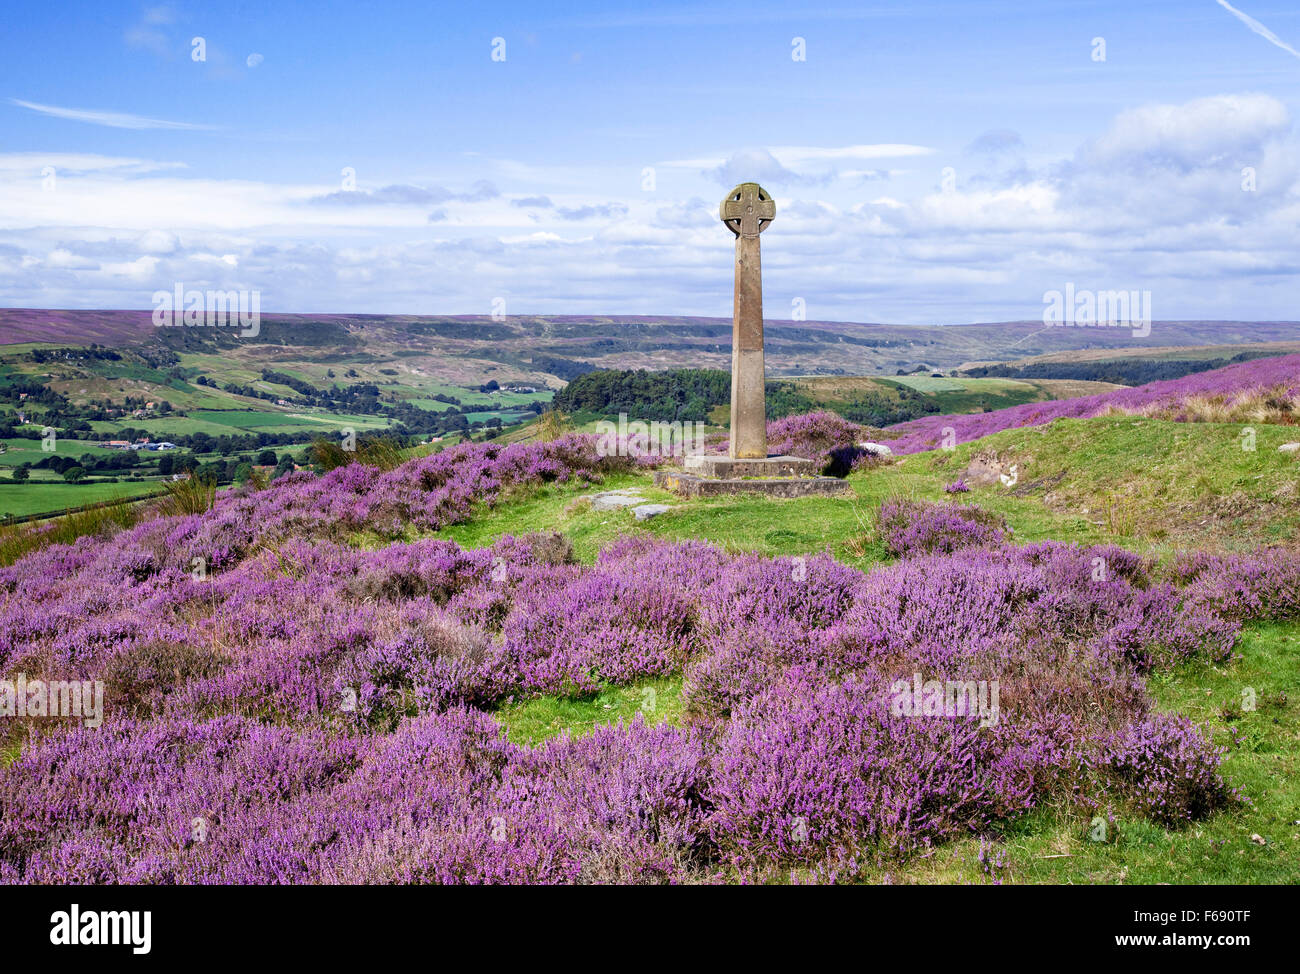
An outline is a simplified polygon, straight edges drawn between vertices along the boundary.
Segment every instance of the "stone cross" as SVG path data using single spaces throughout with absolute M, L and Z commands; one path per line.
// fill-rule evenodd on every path
M 736 236 L 732 346 L 733 350 L 729 456 L 734 459 L 767 458 L 765 421 L 765 376 L 760 252 L 759 235 L 775 218 L 775 202 L 757 183 L 742 183 L 726 196 L 720 205 L 720 219 Z

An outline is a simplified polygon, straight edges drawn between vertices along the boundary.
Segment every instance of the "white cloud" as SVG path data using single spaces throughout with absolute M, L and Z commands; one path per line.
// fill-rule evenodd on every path
M 825 184 L 837 178 L 883 178 L 888 172 L 877 169 L 850 168 L 840 171 L 837 166 L 887 158 L 913 157 L 933 154 L 935 150 L 925 146 L 889 143 L 828 147 L 795 146 L 753 147 L 739 150 L 726 157 L 712 157 L 672 160 L 660 164 L 666 168 L 698 170 L 718 184 L 729 186 L 745 181 L 757 181 L 777 187 L 800 184 L 805 185 Z
M 509 312 L 729 314 L 732 237 L 718 223 L 716 182 L 704 174 L 729 163 L 777 166 L 778 217 L 763 241 L 765 287 L 772 309 L 802 295 L 818 317 L 849 320 L 966 321 L 1038 316 L 1043 291 L 1072 279 L 1081 287 L 1149 287 L 1161 317 L 1295 317 L 1292 299 L 1300 266 L 1300 150 L 1283 103 L 1261 95 L 1225 95 L 1123 112 L 1071 156 L 1009 172 L 965 170 L 949 192 L 935 192 L 932 173 L 894 171 L 889 187 L 845 178 L 879 147 L 755 149 L 754 155 L 662 166 L 657 192 L 640 191 L 640 167 L 541 168 L 481 159 L 461 179 L 398 172 L 336 205 L 321 202 L 337 185 L 197 177 L 160 161 L 84 154 L 0 153 L 0 303 L 13 306 L 148 307 L 151 290 L 183 281 L 192 286 L 259 288 L 264 310 L 490 313 L 492 297 L 506 296 Z M 60 173 L 54 190 L 43 191 L 39 172 L 49 164 Z M 1256 169 L 1257 191 L 1242 191 L 1242 166 Z M 726 177 L 768 178 L 739 168 Z M 435 206 L 446 218 L 427 222 Z
M 1279 100 L 1267 95 L 1224 95 L 1202 98 L 1176 105 L 1162 104 L 1145 106 L 1121 113 L 1109 130 L 1083 150 L 1088 165 L 1100 165 L 1115 162 L 1173 162 L 1188 166 L 1199 166 L 1230 153 L 1253 149 L 1284 134 L 1289 126 L 1287 109 Z
M 903 144 L 870 144 L 830 148 L 791 146 L 772 148 L 773 154 L 795 166 L 811 162 L 869 160 L 885 158 L 910 157 L 934 154 L 935 150 L 926 146 Z
M 187 168 L 182 162 L 168 162 L 80 153 L 53 152 L 49 153 L 31 152 L 0 153 L 0 174 L 8 178 L 21 178 L 25 175 L 37 177 L 46 166 L 53 167 L 58 175 L 100 173 L 114 173 L 118 175 L 132 175 Z
M 126 113 L 99 110 L 79 109 L 39 104 L 11 97 L 11 103 L 38 113 L 53 117 L 84 122 L 108 127 L 125 129 L 214 130 L 215 126 L 193 123 L 157 119 Z

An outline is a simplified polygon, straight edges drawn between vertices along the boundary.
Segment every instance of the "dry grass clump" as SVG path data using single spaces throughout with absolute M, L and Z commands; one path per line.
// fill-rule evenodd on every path
M 346 450 L 340 442 L 324 437 L 317 437 L 312 442 L 309 454 L 321 474 L 353 463 L 358 463 L 385 471 L 394 469 L 406 460 L 400 444 L 388 438 L 371 438 L 357 441 L 353 450 Z
M 26 554 L 53 544 L 66 544 L 86 535 L 105 536 L 135 524 L 140 518 L 139 504 L 104 502 L 48 520 L 0 527 L 0 565 L 11 565 Z
M 560 410 L 552 408 L 542 413 L 536 424 L 535 438 L 540 442 L 551 442 L 560 438 L 573 430 L 569 417 Z
M 1114 410 L 1118 412 L 1131 412 L 1152 418 L 1193 422 L 1220 423 L 1249 423 L 1287 425 L 1300 425 L 1300 396 L 1283 384 L 1234 394 L 1193 395 L 1173 404 L 1151 404 L 1135 411 Z
M 165 494 L 155 506 L 155 516 L 193 515 L 203 513 L 211 509 L 215 501 L 216 491 L 215 484 L 197 477 L 192 476 L 178 481 L 164 482 Z

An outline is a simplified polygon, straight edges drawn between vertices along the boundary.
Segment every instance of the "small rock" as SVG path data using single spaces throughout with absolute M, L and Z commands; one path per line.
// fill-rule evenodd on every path
M 644 498 L 628 492 L 620 491 L 611 491 L 594 495 L 591 500 L 593 510 L 599 511 L 612 510 L 620 508 L 632 507 L 644 503 Z
M 870 454 L 881 456 L 893 456 L 893 451 L 889 446 L 882 444 L 871 442 L 861 442 L 856 445 L 861 449 Z
M 1250 841 L 1258 845 L 1262 846 L 1267 844 L 1267 840 L 1257 833 L 1250 836 Z
M 642 504 L 641 506 L 635 507 L 631 510 L 637 520 L 647 520 L 672 509 L 672 505 L 656 504 Z
M 981 457 L 974 457 L 961 478 L 971 487 L 993 486 L 998 484 L 1005 468 L 1002 463 L 995 458 Z
M 1281 452 L 1295 452 L 1300 450 L 1300 442 L 1291 442 L 1280 445 L 1277 449 Z

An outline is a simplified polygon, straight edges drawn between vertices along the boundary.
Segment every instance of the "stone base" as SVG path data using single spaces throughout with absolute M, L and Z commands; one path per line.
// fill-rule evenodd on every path
M 745 493 L 756 493 L 779 498 L 795 498 L 809 496 L 855 497 L 854 489 L 847 482 L 833 477 L 813 476 L 778 478 L 753 478 L 749 479 L 731 478 L 722 479 L 703 477 L 690 473 L 661 470 L 654 474 L 655 485 L 686 497 L 706 497 Z
M 816 464 L 810 460 L 792 456 L 770 456 L 763 458 L 741 459 L 710 455 L 691 455 L 684 458 L 683 465 L 685 472 L 698 477 L 719 479 L 813 477 L 818 473 Z

